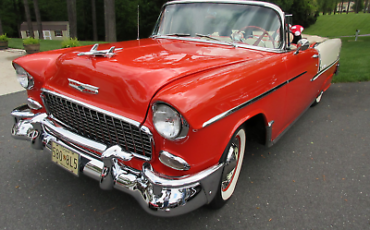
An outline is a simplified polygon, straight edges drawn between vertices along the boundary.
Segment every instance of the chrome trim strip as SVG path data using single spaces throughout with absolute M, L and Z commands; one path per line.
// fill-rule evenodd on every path
M 91 140 L 80 136 L 64 129 L 60 127 L 56 127 L 52 122 L 46 119 L 45 118 L 42 122 L 46 129 L 46 131 L 50 132 L 54 135 L 60 139 L 80 145 L 90 149 L 92 149 L 99 152 L 104 152 L 107 148 L 107 146 L 105 145 Z
M 187 177 L 173 178 L 165 178 L 154 172 L 150 164 L 148 163 L 144 163 L 143 166 L 142 171 L 147 179 L 154 185 L 158 185 L 169 188 L 180 187 L 184 186 L 185 185 L 189 185 L 194 184 L 202 180 L 218 170 L 225 165 L 223 163 L 215 165 L 200 172 Z
M 69 84 L 69 86 L 75 89 L 76 89 L 81 92 L 86 93 L 94 94 L 98 94 L 99 90 L 99 87 L 94 86 L 82 83 L 72 79 L 68 78 Z
M 325 72 L 336 64 L 339 60 L 339 57 L 338 59 L 324 69 L 322 70 L 311 79 L 311 81 L 314 81 L 318 78 Z
M 193 38 L 181 37 L 177 37 L 161 35 L 154 35 L 156 36 L 151 36 L 151 38 L 156 39 L 168 39 L 185 41 L 200 42 L 206 43 L 217 44 L 223 45 L 232 46 L 236 48 L 247 48 L 262 51 L 264 51 L 276 53 L 285 53 L 286 51 L 282 49 L 274 49 L 263 47 L 255 46 L 244 44 L 240 44 L 234 43 L 234 44 L 227 42 L 212 40 L 206 40 Z
M 307 71 L 306 71 L 304 72 L 303 72 L 295 77 L 287 81 L 287 83 L 291 82 L 301 76 L 307 73 Z
M 205 127 L 225 117 L 230 115 L 235 112 L 260 99 L 275 91 L 276 90 L 289 83 L 301 76 L 307 73 L 307 71 L 304 72 L 290 79 L 271 89 L 239 105 L 225 112 L 218 115 L 203 123 L 202 127 L 204 128 Z
M 44 88 L 40 89 L 44 92 L 52 94 L 56 96 L 58 96 L 70 101 L 72 101 L 72 102 L 99 112 L 104 113 L 115 118 L 119 119 L 131 124 L 139 128 L 140 128 L 140 122 L 135 121 L 131 119 L 121 116 L 103 109 L 97 107 L 71 98 L 47 89 Z

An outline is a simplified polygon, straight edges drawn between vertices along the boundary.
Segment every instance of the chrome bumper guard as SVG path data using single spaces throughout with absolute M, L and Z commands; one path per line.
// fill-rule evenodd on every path
M 30 141 L 33 148 L 43 150 L 51 153 L 51 142 L 54 142 L 80 155 L 81 159 L 80 172 L 94 179 L 99 181 L 101 189 L 110 190 L 114 188 L 132 195 L 147 212 L 153 215 L 167 217 L 180 215 L 191 211 L 211 202 L 216 193 L 222 171 L 223 164 L 219 164 L 209 168 L 196 174 L 184 176 L 179 178 L 167 177 L 155 172 L 149 162 L 144 163 L 141 171 L 128 167 L 117 160 L 128 161 L 135 157 L 130 153 L 124 151 L 117 145 L 113 146 L 109 148 L 105 145 L 75 134 L 60 126 L 51 120 L 46 113 L 33 114 L 28 105 L 23 105 L 13 110 L 11 114 L 15 120 L 11 133 L 14 138 Z M 90 149 L 97 152 L 102 153 L 101 156 L 88 151 L 84 148 Z

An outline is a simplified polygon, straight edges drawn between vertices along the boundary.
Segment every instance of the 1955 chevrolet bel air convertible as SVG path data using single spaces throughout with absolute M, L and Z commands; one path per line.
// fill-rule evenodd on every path
M 268 146 L 273 145 L 307 108 L 320 102 L 322 95 L 330 86 L 333 75 L 337 72 L 341 43 L 340 39 L 328 39 L 312 36 L 301 39 L 297 44 L 291 44 L 287 17 L 277 5 L 256 1 L 212 0 L 181 0 L 169 2 L 164 5 L 151 37 L 146 39 L 58 50 L 29 55 L 14 60 L 13 64 L 20 84 L 27 89 L 28 103 L 13 110 L 11 114 L 16 121 L 12 129 L 13 137 L 30 141 L 34 148 L 50 152 L 52 161 L 77 176 L 84 174 L 99 181 L 101 189 L 109 190 L 114 188 L 132 195 L 148 213 L 159 216 L 174 216 L 188 212 L 206 204 L 218 208 L 231 198 L 238 180 L 245 152 L 245 142 L 251 139 Z

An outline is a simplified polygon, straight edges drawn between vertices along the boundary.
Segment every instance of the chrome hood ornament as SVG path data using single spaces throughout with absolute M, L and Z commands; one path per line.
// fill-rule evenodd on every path
M 80 92 L 94 94 L 98 94 L 99 88 L 94 86 L 82 83 L 72 79 L 68 79 L 69 83 L 69 86 L 80 91 Z
M 115 49 L 115 46 L 113 46 L 109 49 L 105 50 L 97 50 L 99 45 L 100 44 L 94 44 L 94 45 L 89 52 L 82 52 L 77 55 L 78 56 L 85 56 L 83 55 L 90 56 L 101 56 L 110 58 L 111 57 L 116 54 L 113 52 L 116 50 L 121 50 L 122 48 Z

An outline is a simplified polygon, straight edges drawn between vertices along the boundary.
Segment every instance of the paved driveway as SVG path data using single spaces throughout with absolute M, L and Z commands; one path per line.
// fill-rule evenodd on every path
M 3 95 L 16 92 L 23 91 L 25 89 L 21 87 L 17 81 L 15 74 L 14 68 L 12 66 L 11 61 L 18 57 L 25 55 L 25 51 L 24 50 L 14 49 L 8 49 L 4 50 L 0 50 L 0 96 Z
M 0 225 L 1 229 L 171 229 L 337 229 L 370 229 L 370 82 L 362 83 L 334 84 L 324 95 L 321 104 L 308 110 L 274 147 L 268 148 L 254 144 L 248 144 L 246 156 L 238 185 L 234 195 L 224 208 L 215 211 L 204 207 L 185 215 L 167 219 L 150 216 L 144 212 L 133 198 L 118 191 L 109 192 L 100 190 L 98 182 L 86 177 L 76 178 L 51 162 L 50 155 L 31 149 L 29 143 L 15 140 L 10 137 L 10 131 L 12 120 L 9 113 L 13 108 L 26 100 L 25 92 L 10 94 L 0 97 L 0 167 L 2 172 L 0 188 L 0 202 L 1 206 Z

